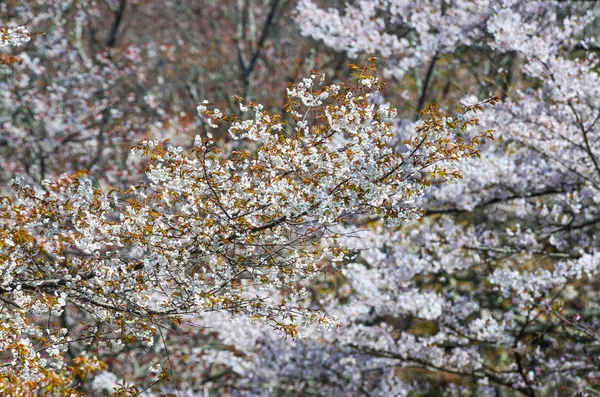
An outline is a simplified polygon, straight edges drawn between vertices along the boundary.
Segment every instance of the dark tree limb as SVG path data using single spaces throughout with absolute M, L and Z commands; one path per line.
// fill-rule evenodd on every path
M 123 19 L 124 14 L 126 6 L 126 0 L 120 0 L 119 7 L 115 10 L 110 9 L 114 13 L 115 18 L 108 37 L 106 44 L 107 47 L 111 48 L 115 47 L 117 38 L 117 34 Z

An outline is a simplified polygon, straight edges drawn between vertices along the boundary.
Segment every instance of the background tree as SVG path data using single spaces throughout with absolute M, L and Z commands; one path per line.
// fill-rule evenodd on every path
M 353 290 L 343 318 L 351 319 L 340 342 L 361 352 L 388 359 L 403 377 L 457 394 L 487 393 L 491 395 L 518 393 L 531 396 L 596 393 L 596 337 L 598 247 L 597 242 L 598 202 L 598 144 L 597 59 L 595 51 L 597 9 L 595 4 L 575 2 L 451 2 L 398 3 L 394 2 L 360 2 L 346 7 L 344 12 L 319 10 L 312 2 L 300 2 L 299 18 L 305 32 L 355 56 L 362 51 L 384 55 L 390 64 L 388 71 L 402 82 L 421 75 L 418 109 L 424 97 L 443 100 L 451 90 L 434 91 L 432 82 L 443 79 L 448 62 L 457 73 L 486 73 L 491 78 L 475 77 L 484 90 L 498 76 L 506 79 L 495 86 L 506 99 L 484 115 L 485 123 L 497 129 L 497 143 L 486 145 L 481 159 L 464 163 L 464 181 L 433 192 L 422 201 L 426 218 L 404 230 L 372 228 L 356 240 L 360 260 L 343 271 Z M 465 68 L 464 59 L 479 59 L 482 53 L 497 63 L 486 62 L 475 68 Z M 510 70 L 501 59 L 510 60 Z

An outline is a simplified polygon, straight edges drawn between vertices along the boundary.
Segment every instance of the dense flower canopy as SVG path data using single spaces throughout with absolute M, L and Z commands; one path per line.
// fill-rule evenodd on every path
M 54 0 L 0 4 L 9 27 L 0 30 L 0 193 L 0 395 L 211 395 L 528 396 L 597 395 L 599 379 L 600 151 L 599 5 L 594 2 L 490 0 L 277 1 L 271 0 L 208 1 L 199 8 L 185 2 Z M 153 30 L 141 19 L 152 17 Z M 384 83 L 374 69 L 383 69 Z
M 326 85 L 314 75 L 288 88 L 290 123 L 265 111 L 260 104 L 239 102 L 250 117 L 227 117 L 217 109 L 209 111 L 204 104 L 197 110 L 215 130 L 223 124 L 239 148 L 224 154 L 210 134 L 196 136 L 194 149 L 188 151 L 167 142 L 144 141 L 135 149 L 148 159 L 144 181 L 124 190 L 96 188 L 82 172 L 34 187 L 15 180 L 16 199 L 6 198 L 2 212 L 2 291 L 7 309 L 1 314 L 4 326 L 2 348 L 12 354 L 11 369 L 2 375 L 15 383 L 5 390 L 27 390 L 26 381 L 37 384 L 31 390 L 51 390 L 47 370 L 65 371 L 62 354 L 74 338 L 93 345 L 137 342 L 152 347 L 157 329 L 186 315 L 223 311 L 266 323 L 294 338 L 300 323 L 316 322 L 324 326 L 335 320 L 304 306 L 306 290 L 295 286 L 348 256 L 338 226 L 362 220 L 381 219 L 392 225 L 405 223 L 421 213 L 412 203 L 434 183 L 454 180 L 460 176 L 454 168 L 459 159 L 477 156 L 476 144 L 491 133 L 487 130 L 465 142 L 463 134 L 478 121 L 470 116 L 484 104 L 464 107 L 455 119 L 442 117 L 433 107 L 423 114 L 429 116 L 399 152 L 390 145 L 394 137 L 391 131 L 395 110 L 386 104 L 374 105 L 368 102 L 382 84 L 369 66 L 356 71 L 356 85 Z M 40 326 L 34 318 L 57 318 L 71 305 L 99 324 L 73 337 L 67 328 Z

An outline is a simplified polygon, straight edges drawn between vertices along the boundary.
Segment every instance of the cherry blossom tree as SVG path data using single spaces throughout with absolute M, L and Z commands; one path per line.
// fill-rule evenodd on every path
M 427 387 L 457 395 L 515 393 L 528 396 L 597 394 L 597 335 L 598 203 L 598 83 L 595 27 L 598 6 L 579 2 L 525 2 L 503 1 L 477 2 L 357 2 L 341 11 L 318 9 L 313 1 L 300 2 L 298 17 L 305 33 L 353 56 L 365 52 L 386 57 L 389 74 L 403 81 L 411 74 L 422 80 L 417 109 L 432 90 L 431 83 L 440 64 L 466 53 L 482 51 L 512 58 L 510 71 L 494 68 L 488 75 L 522 75 L 520 81 L 511 80 L 497 86 L 505 100 L 483 115 L 484 124 L 496 129 L 497 142 L 485 146 L 481 159 L 468 161 L 460 166 L 464 180 L 432 192 L 421 200 L 426 217 L 411 226 L 393 230 L 378 225 L 355 230 L 361 236 L 348 245 L 360 253 L 356 261 L 342 270 L 351 291 L 332 302 L 331 311 L 348 322 L 334 342 L 387 361 L 398 373 Z M 403 135 L 412 122 L 398 123 L 398 134 Z
M 10 26 L 0 31 L 0 50 L 7 53 L 0 70 L 2 158 L 0 244 L 0 394 L 15 395 L 325 395 L 415 396 L 420 395 L 598 395 L 598 255 L 599 150 L 598 5 L 593 2 L 489 0 L 359 1 L 348 2 L 253 0 L 206 2 L 200 8 L 189 2 L 89 1 L 29 1 L 0 6 Z M 354 59 L 349 83 L 331 84 L 312 67 L 338 79 L 348 57 Z M 387 84 L 377 78 L 369 56 L 378 56 Z
M 63 211 L 68 211 L 77 196 L 70 196 L 83 175 L 78 170 L 87 169 L 85 188 L 122 189 L 148 179 L 143 170 L 148 158 L 131 154 L 130 147 L 145 137 L 153 141 L 168 138 L 189 150 L 199 129 L 230 137 L 225 128 L 213 130 L 195 114 L 195 106 L 207 97 L 226 110 L 240 115 L 241 107 L 231 99 L 233 93 L 266 100 L 266 109 L 282 110 L 286 85 L 314 66 L 315 54 L 300 41 L 291 40 L 289 33 L 297 29 L 286 14 L 293 8 L 279 2 L 214 2 L 208 7 L 187 7 L 179 2 L 97 1 L 5 1 L 0 6 L 3 24 L 0 62 L 7 65 L 0 70 L 1 107 L 0 112 L 0 193 L 13 197 L 13 179 L 17 178 L 19 186 L 42 192 L 53 185 Z M 12 297 L 3 304 L 7 326 L 2 365 L 6 375 L 2 380 L 1 394 L 66 393 L 69 388 L 85 393 L 104 386 L 117 377 L 109 372 L 101 372 L 92 383 L 91 374 L 97 370 L 115 370 L 121 378 L 135 379 L 137 385 L 151 385 L 155 380 L 147 368 L 164 361 L 165 351 L 148 361 L 148 346 L 131 338 L 120 339 L 114 334 L 97 340 L 93 337 L 115 329 L 75 305 L 63 311 L 49 312 L 49 318 L 26 311 L 20 320 L 15 315 Z M 45 265 L 50 284 L 38 285 L 53 294 L 65 280 L 66 269 L 53 269 L 59 262 L 49 262 Z M 7 241 L 19 237 L 11 220 L 6 226 Z M 175 323 L 161 320 L 162 333 L 177 328 Z M 64 257 L 88 254 L 68 248 Z M 273 60 L 289 60 L 289 71 Z M 204 343 L 202 331 L 189 340 Z M 121 200 L 129 199 L 128 193 L 116 193 Z M 35 352 L 22 350 L 31 342 Z M 302 46 L 311 56 L 300 57 Z M 20 218 L 21 225 L 28 228 L 26 218 Z M 132 356 L 139 357 L 139 363 L 129 361 Z M 297 236 L 299 244 L 309 237 Z M 59 306 L 71 303 L 60 298 Z M 20 335 L 17 330 L 21 325 L 26 331 Z M 237 53 L 241 63 L 229 55 Z M 274 78 L 276 68 L 283 74 Z M 157 373 L 164 381 L 167 374 Z M 10 292 L 3 288 L 3 297 Z M 90 339 L 99 343 L 86 344 Z M 105 391 L 112 392 L 112 384 Z M 37 299 L 35 294 L 26 299 Z
M 434 108 L 427 109 L 424 122 L 398 152 L 391 146 L 394 111 L 388 104 L 373 105 L 368 100 L 381 89 L 381 81 L 372 75 L 373 65 L 356 69 L 355 84 L 327 85 L 315 75 L 288 89 L 290 123 L 263 110 L 262 105 L 237 99 L 242 110 L 250 114 L 242 120 L 200 104 L 197 111 L 213 129 L 224 125 L 234 142 L 226 152 L 218 148 L 211 134 L 197 136 L 192 151 L 153 140 L 144 141 L 135 149 L 148 159 L 144 180 L 124 190 L 96 188 L 83 171 L 37 186 L 15 179 L 16 198 L 5 197 L 2 212 L 2 301 L 2 348 L 8 355 L 0 386 L 4 393 L 75 393 L 89 372 L 102 370 L 106 363 L 92 354 L 92 350 L 138 343 L 149 349 L 163 329 L 189 316 L 216 311 L 244 317 L 295 338 L 300 324 L 330 325 L 334 319 L 304 304 L 306 289 L 299 285 L 349 255 L 338 226 L 362 219 L 380 219 L 391 225 L 405 223 L 421 213 L 412 203 L 435 183 L 454 180 L 461 175 L 453 168 L 459 160 L 478 156 L 478 140 L 491 136 L 488 130 L 464 140 L 468 128 L 478 123 L 471 115 L 484 104 L 463 107 L 456 118 L 445 118 Z M 134 384 L 117 392 L 136 395 L 140 389 Z

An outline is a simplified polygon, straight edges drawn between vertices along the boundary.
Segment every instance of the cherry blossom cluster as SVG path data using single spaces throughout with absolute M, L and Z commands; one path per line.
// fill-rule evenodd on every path
M 458 179 L 457 162 L 478 156 L 478 141 L 491 135 L 486 130 L 465 141 L 464 134 L 478 122 L 473 116 L 484 104 L 463 107 L 455 118 L 444 117 L 433 107 L 423 112 L 424 120 L 400 148 L 391 147 L 394 110 L 388 104 L 372 105 L 368 99 L 382 87 L 371 63 L 362 68 L 353 66 L 356 84 L 327 85 L 316 74 L 289 88 L 286 109 L 290 121 L 264 110 L 260 104 L 238 100 L 247 113 L 243 119 L 199 106 L 199 113 L 214 129 L 225 128 L 238 147 L 224 153 L 210 134 L 195 137 L 196 147 L 188 151 L 167 141 L 146 140 L 133 150 L 148 161 L 144 180 L 124 189 L 95 188 L 84 171 L 36 186 L 15 179 L 16 198 L 3 201 L 0 246 L 1 289 L 5 304 L 5 343 L 1 349 L 13 357 L 10 366 L 3 368 L 2 377 L 13 381 L 7 390 L 15 391 L 24 382 L 37 382 L 48 393 L 48 370 L 59 371 L 55 383 L 67 387 L 74 371 L 63 358 L 72 348 L 86 353 L 93 347 L 119 350 L 134 343 L 151 349 L 162 329 L 181 322 L 184 316 L 223 311 L 269 326 L 294 338 L 302 327 L 314 322 L 324 328 L 336 324 L 335 318 L 307 305 L 307 291 L 301 284 L 348 258 L 348 251 L 341 241 L 340 226 L 362 220 L 382 220 L 391 225 L 403 224 L 421 215 L 414 202 L 434 184 Z M 44 325 L 34 319 L 48 317 L 52 324 L 69 310 L 66 327 Z M 102 371 L 102 363 L 91 357 L 98 364 L 90 370 Z M 67 324 L 81 317 L 83 326 Z
M 0 28 L 0 47 L 17 47 L 23 45 L 31 40 L 31 36 L 26 26 L 19 26 L 11 28 Z

